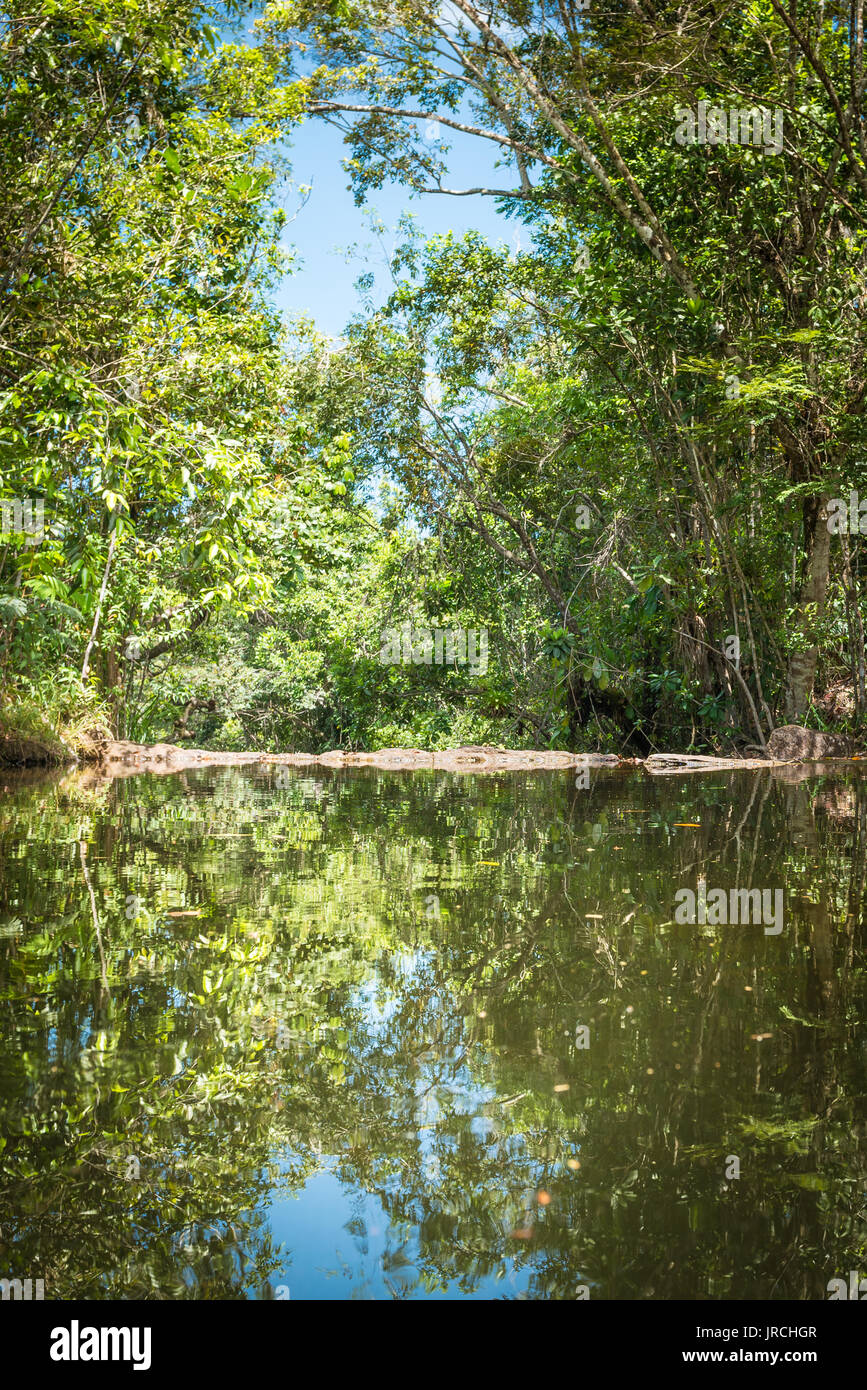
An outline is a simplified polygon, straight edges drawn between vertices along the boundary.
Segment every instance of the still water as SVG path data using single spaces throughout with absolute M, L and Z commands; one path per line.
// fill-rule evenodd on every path
M 644 771 L 591 771 L 589 787 L 573 771 L 479 775 L 260 767 L 103 781 L 83 772 L 42 778 L 0 774 L 0 1277 L 43 1278 L 47 1298 L 292 1299 L 826 1299 L 828 1281 L 864 1264 L 867 1172 L 864 907 L 867 870 L 867 782 L 858 774 L 744 772 L 652 777 Z M 781 931 L 753 922 L 676 921 L 676 893 L 734 889 L 783 890 Z

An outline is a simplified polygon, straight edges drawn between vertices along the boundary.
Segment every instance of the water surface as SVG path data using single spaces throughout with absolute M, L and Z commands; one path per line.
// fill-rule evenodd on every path
M 0 1276 L 44 1278 L 46 1298 L 237 1298 L 824 1299 L 828 1280 L 863 1265 L 867 1182 L 864 901 L 867 866 L 867 786 L 860 775 L 729 773 L 652 778 L 646 772 L 554 772 L 491 775 L 254 767 L 102 782 L 90 775 L 2 776 L 0 898 Z M 783 930 L 770 935 L 762 923 L 678 923 L 676 893 L 711 888 L 783 889 Z

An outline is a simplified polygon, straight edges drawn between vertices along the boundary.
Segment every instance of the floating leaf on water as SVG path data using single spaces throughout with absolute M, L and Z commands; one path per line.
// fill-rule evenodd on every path
M 818 1028 L 824 1028 L 829 1026 L 828 1020 L 810 1020 L 799 1016 L 794 1013 L 785 1005 L 780 1005 L 780 1011 L 784 1017 L 805 1027 Z

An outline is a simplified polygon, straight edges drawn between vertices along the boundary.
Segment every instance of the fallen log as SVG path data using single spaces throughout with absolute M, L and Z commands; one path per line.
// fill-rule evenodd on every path
M 594 768 L 618 768 L 622 770 L 642 766 L 653 776 L 676 775 L 682 773 L 773 769 L 778 777 L 782 768 L 791 773 L 802 764 L 790 759 L 719 757 L 696 754 L 656 753 L 643 760 L 596 753 L 581 754 L 550 750 L 514 750 L 490 746 L 467 746 L 436 752 L 418 749 L 383 749 L 373 752 L 330 751 L 323 754 L 285 754 L 261 752 L 216 752 L 178 747 L 170 744 L 144 745 L 118 741 L 105 741 L 87 760 L 93 762 L 105 776 L 122 777 L 144 772 L 160 774 L 173 773 L 194 768 L 260 765 L 308 768 L 319 766 L 333 769 L 371 767 L 386 771 L 431 770 L 474 773 L 516 772 Z M 808 765 L 814 773 L 832 762 L 838 764 L 850 759 L 839 758 Z
M 777 761 L 764 758 L 732 758 L 687 754 L 663 754 L 659 753 L 648 756 L 644 763 L 646 770 L 655 775 L 673 774 L 686 771 L 747 770 L 769 768 L 783 765 L 784 760 Z
M 557 770 L 577 768 L 618 767 L 623 761 L 615 754 L 576 754 L 551 750 L 513 750 L 490 746 L 466 746 L 438 752 L 416 749 L 384 749 L 373 752 L 355 752 L 336 750 L 322 754 L 277 754 L 261 752 L 211 752 L 207 750 L 188 749 L 169 744 L 145 745 L 116 741 L 99 748 L 95 761 L 112 776 L 133 775 L 138 772 L 171 773 L 200 767 L 258 765 L 298 767 L 322 766 L 331 768 L 368 767 L 394 771 L 420 769 L 466 772 L 524 771 L 540 769 Z

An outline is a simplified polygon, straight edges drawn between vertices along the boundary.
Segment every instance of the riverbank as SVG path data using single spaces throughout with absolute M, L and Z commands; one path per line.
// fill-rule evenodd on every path
M 623 758 L 616 754 L 581 753 L 547 750 L 513 750 L 498 746 L 476 745 L 435 752 L 421 749 L 388 748 L 370 752 L 335 750 L 319 754 L 252 751 L 226 752 L 187 748 L 167 743 L 148 745 L 115 740 L 96 734 L 80 738 L 76 749 L 62 739 L 8 734 L 0 739 L 0 765 L 10 768 L 58 767 L 76 764 L 94 767 L 112 777 L 175 773 L 198 768 L 246 766 L 260 764 L 301 768 L 319 766 L 328 768 L 369 767 L 392 771 L 415 770 L 439 770 L 455 772 L 489 772 L 642 767 L 656 775 L 672 775 L 687 772 L 780 768 L 794 765 L 791 761 L 758 757 L 718 757 L 698 754 L 658 753 L 641 758 Z M 838 757 L 810 767 L 831 767 L 851 760 Z
M 42 768 L 59 767 L 79 761 L 75 751 L 65 740 L 50 732 L 0 729 L 0 767 L 17 768 Z
M 127 776 L 142 773 L 167 774 L 205 767 L 228 767 L 261 764 L 299 768 L 318 766 L 329 768 L 368 767 L 391 771 L 414 770 L 439 770 L 455 772 L 487 772 L 644 767 L 649 771 L 663 775 L 674 772 L 731 769 L 759 769 L 782 765 L 763 758 L 722 758 L 688 754 L 657 754 L 641 759 L 601 753 L 576 753 L 548 750 L 511 750 L 501 746 L 475 745 L 441 751 L 395 748 L 366 752 L 335 750 L 321 754 L 260 752 L 217 752 L 168 744 L 145 745 L 112 740 L 86 751 L 81 761 L 94 764 L 112 776 Z

